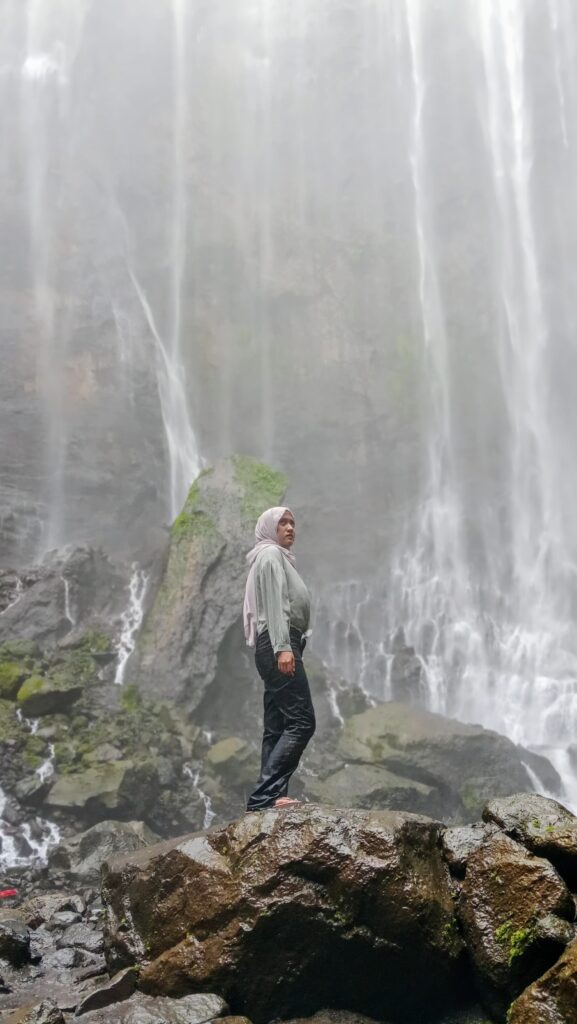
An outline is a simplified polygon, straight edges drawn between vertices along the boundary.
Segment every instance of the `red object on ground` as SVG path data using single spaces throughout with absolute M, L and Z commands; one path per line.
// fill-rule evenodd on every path
M 8 897 L 16 896 L 19 892 L 15 889 L 7 889 L 5 890 L 0 890 L 0 899 Z

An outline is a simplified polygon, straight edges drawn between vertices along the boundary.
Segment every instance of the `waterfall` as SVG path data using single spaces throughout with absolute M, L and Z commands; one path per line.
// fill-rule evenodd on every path
M 200 769 L 195 769 L 189 764 L 184 764 L 182 771 L 185 776 L 191 779 L 193 787 L 197 793 L 204 807 L 203 829 L 208 829 L 215 817 L 215 813 L 212 809 L 212 802 L 210 797 L 199 787 Z
M 46 864 L 50 849 L 59 843 L 61 836 L 59 828 L 55 823 L 37 816 L 32 821 L 16 826 L 7 824 L 4 815 L 8 798 L 0 785 L 0 867 L 8 870 L 15 867 L 24 867 L 35 864 Z M 50 778 L 54 772 L 55 747 L 50 743 L 48 758 L 35 770 L 41 783 Z M 16 709 L 19 722 L 27 728 L 34 735 L 38 732 L 39 720 L 31 720 L 24 717 L 20 709 Z
M 503 406 L 494 416 L 501 429 L 494 484 L 488 479 L 479 495 L 468 492 L 467 468 L 462 461 L 456 370 L 461 343 L 448 326 L 447 307 L 452 304 L 441 251 L 431 132 L 435 70 L 425 53 L 433 14 L 421 3 L 405 0 L 406 24 L 396 37 L 397 58 L 406 64 L 412 110 L 407 143 L 414 198 L 417 287 L 427 384 L 427 452 L 424 493 L 415 515 L 408 518 L 389 571 L 365 586 L 366 602 L 381 608 L 383 622 L 365 619 L 360 638 L 340 652 L 333 641 L 334 628 L 357 631 L 355 605 L 358 581 L 325 590 L 320 599 L 321 650 L 331 664 L 346 667 L 350 679 L 368 680 L 369 689 L 381 698 L 388 696 L 383 656 L 399 623 L 422 659 L 430 709 L 495 728 L 521 744 L 545 751 L 563 776 L 569 803 L 577 796 L 575 772 L 566 750 L 574 741 L 577 718 L 577 632 L 574 623 L 577 594 L 577 532 L 569 509 L 573 491 L 567 487 L 568 455 L 551 395 L 560 345 L 557 314 L 547 301 L 543 270 L 543 213 L 536 204 L 535 181 L 537 153 L 527 52 L 529 34 L 543 31 L 553 54 L 551 84 L 558 105 L 558 156 L 567 161 L 570 131 L 567 110 L 575 80 L 571 67 L 575 36 L 574 16 L 562 1 L 550 0 L 541 29 L 531 22 L 532 7 L 518 0 L 492 0 L 467 9 L 478 69 L 477 101 L 483 124 L 485 165 L 492 196 L 486 230 L 492 253 L 487 279 L 493 334 L 488 366 L 496 382 L 493 404 L 501 394 Z
M 21 142 L 24 153 L 25 183 L 27 196 L 30 266 L 34 308 L 34 324 L 38 337 L 36 373 L 44 406 L 43 414 L 44 424 L 43 438 L 45 477 L 42 497 L 46 510 L 38 555 L 64 542 L 63 481 L 67 440 L 67 424 L 64 412 L 62 371 L 66 361 L 69 327 L 67 313 L 58 300 L 60 266 L 56 255 L 59 244 L 56 212 L 66 192 L 70 153 L 69 124 L 71 98 L 70 89 L 74 63 L 81 44 L 87 1 L 61 5 L 57 19 L 52 19 L 46 5 L 39 0 L 29 0 L 25 11 L 24 56 L 21 66 Z
M 0 0 L 0 106 L 7 142 L 0 153 L 1 435 L 11 439 L 0 477 L 0 559 L 10 567 L 31 564 L 35 548 L 88 540 L 135 559 L 159 525 L 175 515 L 199 467 L 233 451 L 262 456 L 287 473 L 299 522 L 299 555 L 319 601 L 314 647 L 333 671 L 378 699 L 391 695 L 392 639 L 400 626 L 422 662 L 428 708 L 497 729 L 529 747 L 543 749 L 562 769 L 568 794 L 576 783 L 572 747 L 577 721 L 577 452 L 577 314 L 573 298 L 577 259 L 577 11 L 571 0 L 292 0 L 142 3 L 81 0 Z M 119 656 L 121 678 L 135 633 L 126 619 Z M 74 619 L 74 594 L 64 594 L 65 614 Z
M 75 626 L 75 619 L 71 610 L 70 595 L 70 582 L 66 577 L 62 576 L 61 578 L 64 589 L 64 610 L 65 616 L 71 626 Z
M 144 601 L 146 594 L 148 577 L 135 562 L 132 567 L 132 574 L 129 586 L 129 602 L 121 618 L 121 627 L 120 636 L 117 643 L 118 658 L 114 682 L 119 686 L 123 684 L 128 661 L 135 648 L 136 640 L 144 615 Z
M 0 611 L 0 617 L 18 604 L 24 593 L 24 586 L 22 580 L 18 576 L 13 596 L 5 608 Z

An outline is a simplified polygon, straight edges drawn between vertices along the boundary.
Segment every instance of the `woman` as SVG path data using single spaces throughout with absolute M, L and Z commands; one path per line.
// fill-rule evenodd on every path
M 310 617 L 310 598 L 306 587 L 295 568 L 295 558 L 291 551 L 295 538 L 295 519 L 289 508 L 276 507 L 267 510 L 259 517 L 255 530 L 256 544 L 246 557 L 250 565 L 244 604 L 244 622 L 247 645 L 255 647 L 255 664 L 264 684 L 264 725 L 260 776 L 248 801 L 247 810 L 254 811 L 273 806 L 280 808 L 297 805 L 298 801 L 288 797 L 288 785 L 305 748 L 315 731 L 315 719 L 308 681 L 302 659 Z

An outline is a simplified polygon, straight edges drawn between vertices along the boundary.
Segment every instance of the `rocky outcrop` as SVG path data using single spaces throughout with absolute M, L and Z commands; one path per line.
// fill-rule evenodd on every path
M 558 870 L 573 891 L 577 890 L 577 819 L 562 805 L 553 799 L 546 800 L 533 794 L 514 794 L 508 798 L 490 801 L 483 812 L 484 821 L 496 823 L 507 835 L 520 842 L 530 851 L 540 857 L 547 858 Z
M 538 980 L 528 987 L 525 991 L 511 1006 L 507 1014 L 507 1024 L 577 1024 L 577 940 L 570 944 L 556 963 Z
M 449 828 L 424 817 L 390 812 L 337 810 L 310 805 L 289 812 L 269 811 L 248 815 L 226 827 L 144 847 L 153 836 L 140 824 L 96 826 L 77 843 L 64 844 L 47 876 L 60 890 L 37 893 L 18 906 L 0 908 L 0 934 L 8 944 L 0 958 L 5 1007 L 21 1007 L 16 1014 L 58 1012 L 66 1024 L 79 1017 L 87 1024 L 203 1024 L 228 1012 L 248 1015 L 226 1019 L 229 1024 L 259 1024 L 274 1017 L 289 1018 L 320 1010 L 310 1024 L 371 1024 L 362 1012 L 382 1021 L 442 1021 L 447 1024 L 575 1024 L 577 977 L 575 905 L 569 889 L 551 863 L 511 837 L 495 819 L 525 830 L 521 793 L 514 809 L 512 799 L 494 800 L 484 813 L 493 820 Z M 554 801 L 534 797 L 524 808 L 542 821 L 556 814 L 566 831 L 577 819 Z M 105 937 L 100 904 L 94 886 L 96 865 L 104 856 Z M 475 981 L 484 1012 L 475 1009 Z M 12 956 L 17 939 L 25 955 Z
M 18 637 L 20 641 L 34 641 L 46 648 L 78 630 L 85 631 L 109 632 L 112 624 L 118 621 L 128 602 L 129 567 L 114 561 L 101 550 L 85 547 L 79 547 L 52 554 L 43 563 L 17 575 L 9 571 L 0 572 L 0 608 L 0 644 Z
M 192 990 L 219 991 L 235 1011 L 261 1022 L 293 1012 L 309 1012 L 325 1005 L 342 1005 L 379 1016 L 408 1014 L 452 1003 L 462 980 L 462 945 L 455 918 L 449 876 L 439 851 L 439 825 L 427 819 L 390 812 L 336 811 L 309 805 L 285 815 L 274 811 L 248 815 L 224 829 L 156 846 L 113 861 L 104 868 L 103 893 L 107 906 L 107 956 L 111 968 L 141 962 L 140 987 L 149 993 L 177 995 Z M 411 982 L 418 962 L 419 986 Z
M 387 702 L 346 720 L 337 739 L 332 765 L 325 769 L 321 766 L 315 779 L 306 782 L 306 788 L 313 798 L 323 802 L 337 801 L 358 806 L 400 807 L 412 811 L 424 811 L 460 822 L 473 821 L 479 817 L 488 796 L 498 796 L 531 789 L 531 783 L 522 762 L 523 753 L 507 738 L 477 725 L 469 725 L 398 702 Z M 542 758 L 544 771 L 550 774 L 551 766 Z
M 574 934 L 572 925 L 575 915 L 575 905 L 569 890 L 552 865 L 542 858 L 535 858 L 506 835 L 499 833 L 488 837 L 468 858 L 459 904 L 459 914 L 466 941 L 484 1001 L 496 1014 L 504 1013 L 509 1004 L 532 980 L 540 975 L 554 963 Z
M 240 620 L 246 575 L 245 555 L 252 542 L 255 520 L 265 508 L 279 504 L 286 488 L 285 478 L 252 459 L 234 457 L 203 472 L 191 488 L 183 510 L 173 523 L 162 580 L 146 617 L 136 654 L 130 665 L 130 676 L 144 693 L 157 693 L 160 677 L 164 697 L 178 702 L 190 713 L 198 707 L 216 675 L 219 646 L 233 625 L 241 631 Z
M 100 869 L 103 862 L 114 856 L 134 851 L 154 844 L 159 838 L 144 823 L 137 821 L 128 822 L 110 821 L 102 821 L 88 830 L 62 842 L 51 851 L 49 858 L 49 866 L 51 877 L 59 872 L 65 875 L 68 883 L 75 882 L 86 886 L 99 885 Z

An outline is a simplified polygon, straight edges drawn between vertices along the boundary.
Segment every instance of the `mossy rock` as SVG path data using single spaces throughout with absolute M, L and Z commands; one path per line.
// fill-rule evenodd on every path
M 206 755 L 206 763 L 215 773 L 235 789 L 244 789 L 247 785 L 255 783 L 258 773 L 258 756 L 253 746 L 240 737 L 229 737 L 213 745 Z
M 21 640 L 15 640 L 7 641 L 0 645 L 0 662 L 21 660 L 29 658 L 33 659 L 40 656 L 40 650 L 37 643 L 31 641 L 19 639 Z
M 246 519 L 253 523 L 267 507 L 273 507 L 280 501 L 286 490 L 287 484 L 287 478 L 281 473 L 250 457 L 237 455 L 232 458 L 236 479 L 243 489 L 242 511 Z
M 26 734 L 25 728 L 18 720 L 16 713 L 16 707 L 14 703 L 8 700 L 0 699 L 0 743 L 6 742 L 21 741 Z
M 189 716 L 198 707 L 216 674 L 218 650 L 227 632 L 238 622 L 246 580 L 246 552 L 253 545 L 255 519 L 268 507 L 280 505 L 287 482 L 282 474 L 250 457 L 234 456 L 204 471 L 192 485 L 182 511 L 173 523 L 163 575 L 152 605 L 147 614 L 129 670 L 128 681 L 137 681 L 141 693 L 157 694 L 159 677 L 163 678 L 163 693 L 168 699 L 180 704 Z
M 14 700 L 20 688 L 28 673 L 23 669 L 21 663 L 6 661 L 0 664 L 0 699 Z
M 24 715 L 33 717 L 67 711 L 82 696 L 83 690 L 82 682 L 78 682 L 64 673 L 58 673 L 51 676 L 44 677 L 36 675 L 29 678 L 20 688 L 17 695 L 18 703 Z
M 57 776 L 46 799 L 47 806 L 98 819 L 111 812 L 121 817 L 140 817 L 150 808 L 156 797 L 158 789 L 158 772 L 152 759 L 135 763 L 129 759 L 112 763 L 100 764 L 66 776 Z

